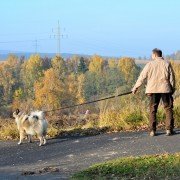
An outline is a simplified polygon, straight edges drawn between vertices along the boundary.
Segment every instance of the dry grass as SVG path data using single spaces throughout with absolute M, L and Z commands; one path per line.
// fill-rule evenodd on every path
M 102 114 L 100 114 L 99 126 L 102 127 L 109 127 L 113 130 L 118 130 L 116 131 L 123 130 L 134 130 L 139 128 L 140 127 L 144 128 L 145 127 L 147 126 L 148 122 L 146 117 L 146 113 L 143 112 L 139 109 L 131 109 L 125 108 L 125 109 L 117 111 L 107 111 L 106 113 Z
M 101 133 L 107 131 L 116 131 L 143 130 L 148 129 L 148 123 L 149 113 L 147 108 L 141 104 L 137 104 L 126 102 L 126 106 L 122 106 L 112 107 L 113 101 L 112 104 L 106 102 L 99 104 L 100 110 L 100 114 L 91 114 L 87 116 L 79 115 L 65 115 L 61 114 L 61 115 L 47 117 L 49 122 L 48 135 L 49 138 L 53 138 L 59 136 L 65 136 L 70 135 L 74 136 L 78 135 L 82 136 L 83 135 L 93 135 Z M 0 119 L 0 140 L 18 139 L 19 135 L 14 119 Z M 175 100 L 174 114 L 176 127 L 180 127 L 180 97 Z M 160 106 L 157 116 L 159 128 L 164 127 L 165 115 L 163 107 Z M 121 104 L 120 102 L 116 104 Z M 131 99 L 128 100 L 131 101 Z
M 104 127 L 103 129 L 98 128 L 97 125 L 97 120 L 98 116 L 94 114 L 93 114 L 89 117 L 88 115 L 85 119 L 83 118 L 79 118 L 79 116 L 75 117 L 76 116 L 66 117 L 68 116 L 54 117 L 47 117 L 47 118 L 49 121 L 48 133 L 47 134 L 48 138 L 52 138 L 60 136 L 68 136 L 73 135 L 71 136 L 80 135 L 88 135 L 92 134 L 93 135 L 97 134 L 102 131 L 104 131 Z M 19 135 L 16 124 L 14 120 L 15 119 L 1 119 L 0 122 L 0 140 L 9 140 L 18 139 L 19 137 Z
M 16 139 L 20 136 L 19 135 L 16 124 L 15 123 L 12 119 L 2 120 L 1 118 L 0 123 L 0 139 L 3 140 L 1 139 L 5 140 L 3 139 L 7 140 Z
M 99 122 L 99 126 L 102 127 L 108 127 L 112 130 L 118 131 L 123 130 L 123 131 L 130 130 L 143 130 L 148 129 L 149 119 L 149 113 L 147 109 L 139 109 L 138 107 L 130 108 L 125 107 L 125 108 L 117 110 L 109 110 L 102 114 L 100 114 Z M 157 114 L 158 127 L 160 128 L 164 128 L 165 124 L 165 113 L 163 107 L 160 107 Z M 180 126 L 180 106 L 175 106 L 174 109 L 174 115 L 175 123 L 175 127 L 179 128 Z

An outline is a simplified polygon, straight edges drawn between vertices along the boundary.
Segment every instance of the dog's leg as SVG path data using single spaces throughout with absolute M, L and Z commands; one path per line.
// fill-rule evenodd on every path
M 28 135 L 28 142 L 31 143 L 32 143 L 32 136 L 30 135 Z
M 22 131 L 20 131 L 20 139 L 18 143 L 18 145 L 22 144 L 22 141 L 24 137 L 24 132 Z
M 43 136 L 43 144 L 45 145 L 47 141 L 46 142 L 46 138 L 47 137 Z
M 40 146 L 43 144 L 43 137 L 42 136 L 38 136 L 38 137 L 40 141 L 39 147 Z

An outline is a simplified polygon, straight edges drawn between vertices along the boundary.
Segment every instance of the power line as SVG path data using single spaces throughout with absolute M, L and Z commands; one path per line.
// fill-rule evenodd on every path
M 0 43 L 3 43 L 1 44 L 6 43 L 19 43 L 30 42 L 34 42 L 34 40 L 16 40 L 12 41 L 0 41 Z M 35 40 L 40 41 L 50 40 L 52 39 L 37 39 Z
M 7 33 L 3 34 L 0 34 L 0 36 L 18 36 L 21 35 L 19 36 L 26 35 L 37 35 L 41 34 L 39 35 L 46 34 L 50 34 L 50 32 L 43 32 L 35 33 L 37 32 L 34 32 L 30 33 L 11 33 L 5 34 Z

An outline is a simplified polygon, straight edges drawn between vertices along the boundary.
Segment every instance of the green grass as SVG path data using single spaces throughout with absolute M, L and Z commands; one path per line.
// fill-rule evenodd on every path
M 168 155 L 169 154 L 161 155 L 156 155 L 137 157 L 120 158 L 103 163 L 94 165 L 89 168 L 74 175 L 73 175 L 72 179 L 76 180 L 76 179 L 80 180 L 83 179 L 87 180 L 102 179 L 120 179 L 124 180 L 133 179 L 149 179 L 147 180 L 154 179 L 167 179 L 165 180 L 179 179 L 180 175 L 180 153 L 176 153 L 178 154 L 174 154 Z

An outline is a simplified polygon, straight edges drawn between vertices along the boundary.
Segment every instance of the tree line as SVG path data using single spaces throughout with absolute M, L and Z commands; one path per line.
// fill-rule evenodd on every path
M 90 57 L 81 57 L 75 56 L 66 60 L 59 56 L 51 58 L 45 57 L 44 59 L 37 54 L 33 54 L 27 59 L 18 57 L 14 55 L 9 55 L 7 59 L 4 62 L 0 63 L 0 106 L 9 108 L 10 109 L 14 109 L 18 107 L 26 110 L 30 108 L 43 109 L 49 110 L 55 108 L 59 108 L 66 105 L 71 105 L 77 103 L 82 103 L 88 100 L 90 100 L 113 94 L 117 91 L 125 91 L 131 88 L 140 73 L 141 68 L 136 65 L 133 58 L 125 57 L 118 59 L 105 59 L 97 55 Z

